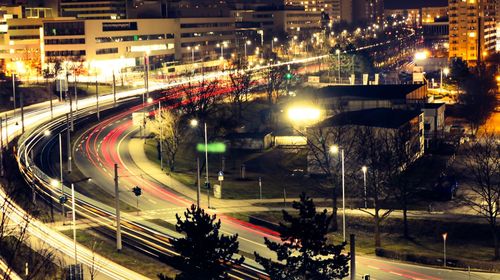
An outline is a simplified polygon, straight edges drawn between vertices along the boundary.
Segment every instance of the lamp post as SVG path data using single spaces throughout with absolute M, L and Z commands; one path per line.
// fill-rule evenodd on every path
M 367 179 L 366 181 L 367 168 L 366 166 L 362 166 L 361 171 L 362 169 L 363 174 L 364 184 L 364 207 L 366 210 L 367 206 Z
M 337 55 L 338 71 L 338 84 L 340 84 L 341 80 L 341 71 L 340 56 L 340 50 L 338 49 L 335 51 Z
M 209 209 L 211 208 L 210 205 L 210 189 L 208 163 L 208 144 L 207 129 L 207 125 L 205 121 L 204 124 L 204 132 L 205 152 L 205 165 L 206 178 L 205 185 L 207 189 L 207 204 Z M 197 161 L 198 171 L 198 186 L 197 201 L 198 205 L 199 205 L 200 189 L 200 171 L 199 160 Z M 199 122 L 195 119 L 190 120 L 190 125 L 193 127 L 197 127 Z
M 244 49 L 245 59 L 247 59 L 247 45 L 251 45 L 251 41 L 249 40 L 247 40 L 244 45 Z
M 446 247 L 447 233 L 443 233 L 442 235 L 443 241 L 443 266 L 446 267 Z
M 74 254 L 75 264 L 77 264 L 78 263 L 77 258 L 77 251 L 76 232 L 76 214 L 75 201 L 75 197 L 74 184 L 84 181 L 91 181 L 91 179 L 92 178 L 88 177 L 81 180 L 74 182 L 71 183 L 71 187 L 72 205 L 72 226 L 73 234 L 74 250 Z
M 341 160 L 341 164 L 342 184 L 342 201 L 343 215 L 342 213 L 343 219 L 343 240 L 345 243 L 346 239 L 346 229 L 345 208 L 345 177 L 344 160 L 345 162 L 344 150 L 343 148 L 339 148 L 339 146 L 335 145 L 334 145 L 330 147 L 330 152 L 337 155 L 340 149 Z
M 220 59 L 223 60 L 224 58 L 224 47 L 227 47 L 227 43 L 228 42 L 224 41 L 215 45 L 218 47 L 220 47 L 220 50 L 221 54 Z
M 443 68 L 442 67 L 440 74 L 440 91 L 442 91 L 443 87 L 443 74 L 447 77 L 450 72 L 450 69 L 447 67 Z
M 188 46 L 187 49 L 190 50 L 191 50 L 192 63 L 194 63 L 194 54 L 195 50 L 198 50 L 199 48 L 199 46 L 193 46 L 195 47 Z
M 273 39 L 271 41 L 271 52 L 273 52 L 274 48 L 274 42 L 278 42 L 278 38 L 277 37 L 273 37 Z

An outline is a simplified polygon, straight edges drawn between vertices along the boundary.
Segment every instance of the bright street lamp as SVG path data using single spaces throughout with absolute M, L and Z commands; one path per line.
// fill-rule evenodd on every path
M 442 68 L 440 72 L 440 90 L 442 90 L 443 86 L 443 73 L 447 77 L 450 72 L 450 69 L 447 67 L 443 68 Z
M 287 113 L 289 119 L 295 122 L 312 122 L 320 120 L 321 112 L 318 108 L 308 107 L 291 107 L 293 108 L 289 108 Z
M 335 53 L 337 54 L 338 70 L 338 84 L 340 84 L 341 76 L 341 70 L 340 57 L 340 53 L 341 53 L 340 49 L 336 49 Z
M 274 47 L 274 42 L 278 42 L 278 38 L 277 37 L 273 37 L 273 39 L 271 41 L 271 53 L 273 51 Z
M 251 41 L 249 40 L 247 40 L 244 45 L 245 60 L 247 57 L 247 45 L 251 45 Z
M 443 266 L 446 267 L 446 247 L 447 233 L 443 233 L 442 235 L 443 241 Z
M 340 149 L 341 157 L 341 161 L 342 181 L 342 194 L 343 222 L 343 240 L 345 243 L 346 239 L 346 228 L 345 207 L 345 177 L 344 160 L 345 162 L 344 150 L 343 148 L 339 148 L 339 146 L 335 145 L 334 145 L 330 147 L 330 153 L 337 154 Z
M 206 178 L 205 185 L 207 189 L 207 203 L 209 210 L 210 208 L 210 189 L 208 163 L 208 144 L 207 129 L 207 125 L 205 121 L 204 124 L 204 131 L 205 151 L 205 163 L 206 171 L 205 169 L 206 174 Z M 196 127 L 199 123 L 197 119 L 193 119 L 189 122 L 192 127 Z M 200 191 L 200 181 L 198 177 L 198 194 Z M 198 169 L 199 171 L 199 162 L 198 164 Z M 199 199 L 198 200 L 198 207 L 199 205 Z M 200 174 L 200 171 L 197 173 Z M 199 198 L 199 194 L 198 197 Z
M 364 207 L 366 210 L 367 206 L 367 182 L 366 178 L 367 168 L 366 166 L 362 166 L 361 171 L 362 169 L 364 181 Z

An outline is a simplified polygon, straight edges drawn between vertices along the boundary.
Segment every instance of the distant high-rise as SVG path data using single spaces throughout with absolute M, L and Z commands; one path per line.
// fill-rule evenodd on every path
M 94 1 L 82 0 L 60 0 L 59 7 L 60 15 L 64 17 L 73 17 L 85 19 L 123 19 L 127 17 L 127 5 L 126 0 L 98 0 Z
M 496 39 L 495 4 L 495 0 L 449 0 L 449 58 L 460 58 L 466 61 L 471 65 L 475 65 L 478 61 L 480 61 L 491 52 L 495 51 Z
M 334 0 L 332 4 L 334 8 L 333 12 L 334 18 L 333 16 L 334 21 L 344 21 L 349 23 L 353 23 L 362 22 L 373 24 L 374 23 L 381 23 L 384 19 L 384 5 L 383 0 Z

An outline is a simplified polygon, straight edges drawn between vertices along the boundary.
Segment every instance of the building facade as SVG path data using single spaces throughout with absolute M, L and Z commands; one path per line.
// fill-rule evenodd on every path
M 449 0 L 449 59 L 460 58 L 468 62 L 469 65 L 475 65 L 491 52 L 495 51 L 496 39 L 495 4 L 495 0 Z

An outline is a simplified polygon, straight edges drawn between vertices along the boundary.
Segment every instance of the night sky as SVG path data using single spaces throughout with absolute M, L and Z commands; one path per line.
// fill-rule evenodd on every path
M 448 0 L 385 0 L 384 3 L 385 8 L 392 9 L 416 8 L 424 7 L 439 6 L 447 6 L 448 2 Z

